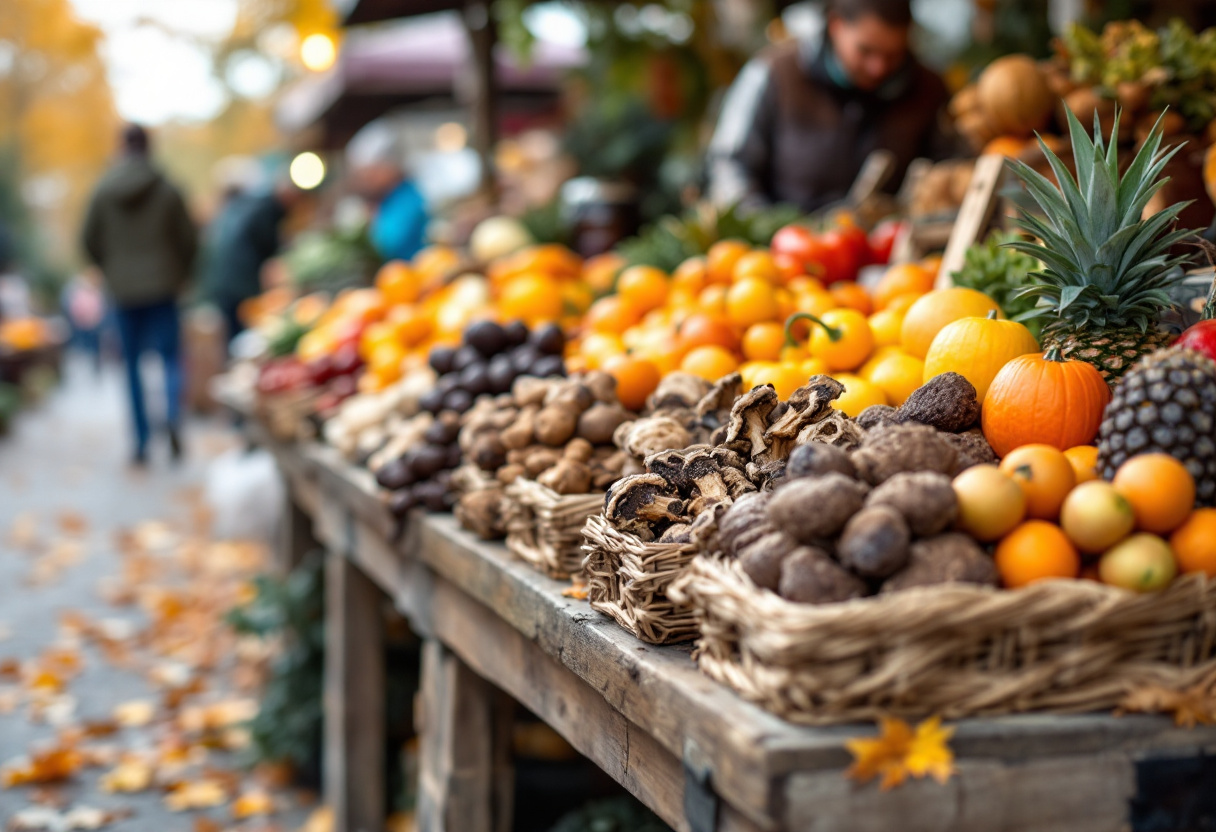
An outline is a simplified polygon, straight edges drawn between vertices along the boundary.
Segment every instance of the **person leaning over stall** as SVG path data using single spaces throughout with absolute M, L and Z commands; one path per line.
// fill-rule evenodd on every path
M 826 24 L 821 35 L 812 39 L 791 39 L 768 48 L 745 66 L 726 95 L 709 151 L 710 193 L 715 202 L 725 205 L 737 202 L 750 207 L 785 202 L 810 212 L 844 198 L 870 152 L 883 148 L 895 154 L 895 169 L 888 187 L 897 189 L 910 162 L 917 157 L 942 158 L 950 154 L 951 141 L 941 127 L 948 94 L 942 79 L 918 62 L 908 47 L 912 20 L 909 0 L 828 0 Z
M 138 465 L 145 464 L 150 433 L 139 361 L 144 352 L 157 352 L 164 365 L 167 434 L 174 459 L 182 454 L 180 428 L 183 381 L 178 300 L 187 284 L 198 246 L 198 233 L 179 191 L 170 183 L 150 160 L 149 135 L 140 125 L 129 125 L 122 132 L 120 158 L 102 178 L 89 204 L 82 234 L 83 247 L 91 262 L 100 268 L 108 294 L 112 297 L 129 388 L 135 439 L 132 461 Z

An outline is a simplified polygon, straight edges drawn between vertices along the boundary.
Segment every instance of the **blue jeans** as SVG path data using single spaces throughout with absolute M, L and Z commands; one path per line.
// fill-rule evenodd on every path
M 180 422 L 183 381 L 183 372 L 180 354 L 180 322 L 175 301 L 147 306 L 118 308 L 116 316 L 128 382 L 136 439 L 136 449 L 141 455 L 146 449 L 150 433 L 139 366 L 140 358 L 144 352 L 154 351 L 161 357 L 164 367 L 167 402 L 166 413 L 168 426 L 175 431 Z

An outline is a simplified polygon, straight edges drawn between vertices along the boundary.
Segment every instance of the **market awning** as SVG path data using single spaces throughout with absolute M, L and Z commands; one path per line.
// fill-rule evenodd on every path
M 286 92 L 279 102 L 275 118 L 283 130 L 292 133 L 313 129 L 322 133 L 317 140 L 324 147 L 340 146 L 363 125 L 395 107 L 425 101 L 464 103 L 470 97 L 467 90 L 472 59 L 469 35 L 456 14 L 437 14 L 404 22 L 389 28 L 348 32 L 338 63 L 327 74 L 304 80 Z M 564 72 L 585 62 L 584 50 L 541 41 L 535 44 L 529 65 L 522 65 L 502 46 L 495 47 L 494 58 L 498 105 L 503 112 L 537 107 L 539 102 L 553 102 Z

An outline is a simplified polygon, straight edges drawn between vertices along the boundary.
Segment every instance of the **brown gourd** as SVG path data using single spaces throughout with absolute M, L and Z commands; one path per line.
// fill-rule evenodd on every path
M 981 75 L 977 83 L 977 95 L 980 106 L 994 133 L 1026 136 L 1045 127 L 1057 99 L 1048 86 L 1036 62 L 1027 55 L 1009 55 L 992 62 Z

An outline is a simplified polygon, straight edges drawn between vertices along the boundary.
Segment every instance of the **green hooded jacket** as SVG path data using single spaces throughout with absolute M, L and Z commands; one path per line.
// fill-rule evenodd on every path
M 144 157 L 132 156 L 122 160 L 103 177 L 91 200 L 83 229 L 83 246 L 90 260 L 100 267 L 111 295 L 119 307 L 139 307 L 175 300 L 186 285 L 198 245 L 198 232 L 179 193 Z

